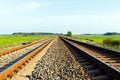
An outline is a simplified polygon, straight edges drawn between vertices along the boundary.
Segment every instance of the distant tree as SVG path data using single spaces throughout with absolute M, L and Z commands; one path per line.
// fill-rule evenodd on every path
M 114 32 L 108 32 L 103 35 L 120 35 L 120 33 Z
M 13 35 L 21 35 L 25 36 L 30 35 L 60 35 L 58 33 L 54 33 L 44 32 L 30 32 L 32 33 L 26 32 L 17 32 L 12 34 Z
M 69 31 L 67 32 L 67 36 L 72 37 L 72 33 L 73 32 Z

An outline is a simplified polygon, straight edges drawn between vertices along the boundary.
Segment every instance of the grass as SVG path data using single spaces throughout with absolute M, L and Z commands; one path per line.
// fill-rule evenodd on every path
M 84 42 L 89 42 L 92 43 L 90 44 L 95 43 L 99 45 L 104 46 L 107 46 L 103 44 L 105 43 L 103 43 L 106 39 L 110 39 L 110 38 L 116 41 L 120 41 L 120 35 L 104 36 L 105 35 L 74 35 L 73 38 Z M 111 46 L 109 46 L 107 47 L 114 48 L 116 50 L 120 50 L 120 46 L 115 47 Z
M 33 41 L 38 39 L 42 39 L 50 37 L 46 35 L 46 36 L 37 35 L 33 36 L 18 36 L 8 35 L 6 36 L 0 36 L 0 48 L 3 47 L 11 46 L 12 45 L 19 44 L 23 42 L 28 42 Z
M 76 38 L 80 40 L 91 40 L 100 44 L 103 44 L 103 40 L 110 38 L 112 38 L 116 40 L 120 40 L 120 36 L 118 35 L 114 36 L 116 35 L 110 36 L 98 35 L 76 35 L 72 37 L 75 38 Z

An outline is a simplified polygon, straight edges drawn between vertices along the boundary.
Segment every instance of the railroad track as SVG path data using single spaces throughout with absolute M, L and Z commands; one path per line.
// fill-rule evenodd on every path
M 13 61 L 18 60 L 19 60 L 19 58 L 26 55 L 30 53 L 30 51 L 34 51 L 33 50 L 41 45 L 43 45 L 41 44 L 49 39 L 47 39 L 43 40 L 37 41 L 31 44 L 23 46 L 26 47 L 13 52 L 10 52 L 1 56 L 0 57 L 0 71 L 2 71 L 3 66 L 4 68 L 13 63 Z M 16 49 L 17 48 L 6 51 L 5 52 L 11 51 Z M 4 53 L 4 52 L 3 51 L 3 53 Z
M 2 52 L 0 52 L 0 57 L 5 55 L 16 51 L 30 46 L 41 42 L 45 40 L 44 39 L 42 40 L 36 41 L 29 44 L 24 45 L 17 47 L 7 50 L 6 50 Z
M 72 53 L 76 53 L 74 54 L 73 54 L 76 60 L 82 65 L 84 70 L 90 78 L 92 80 L 120 80 L 120 52 L 118 52 L 111 50 L 96 46 L 81 42 L 79 42 L 75 40 L 70 39 L 61 37 L 61 38 L 65 43 L 66 44 L 68 45 L 71 51 L 75 51 Z
M 1 68 L 0 69 L 0 80 L 7 80 L 8 78 L 12 78 L 21 68 L 22 70 L 22 66 L 23 67 L 31 60 L 33 60 L 31 59 L 35 57 L 35 55 L 36 55 L 50 43 L 52 42 L 54 38 L 50 38 L 52 39 L 48 39 L 48 40 L 44 42 L 40 45 L 27 53 L 24 55 L 15 60 L 6 66 Z

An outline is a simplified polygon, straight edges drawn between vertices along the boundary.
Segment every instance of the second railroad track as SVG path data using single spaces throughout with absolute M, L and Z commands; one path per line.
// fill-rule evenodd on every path
M 82 65 L 85 71 L 88 75 L 89 77 L 90 75 L 91 80 L 119 80 L 120 78 L 120 52 L 118 52 L 111 50 L 96 46 L 85 43 L 70 39 L 61 37 L 62 40 L 68 45 L 69 45 L 70 49 L 72 50 L 72 49 L 78 53 L 74 54 L 73 54 L 78 62 Z
M 0 80 L 7 80 L 8 78 L 12 78 L 21 68 L 22 70 L 22 67 L 26 65 L 31 59 L 32 61 L 32 57 L 33 59 L 35 55 L 36 55 L 50 43 L 53 41 L 53 38 L 49 38 L 51 39 L 48 39 L 44 41 L 41 42 L 41 45 L 38 46 L 28 52 L 20 57 L 11 62 L 5 66 L 1 68 L 0 69 Z

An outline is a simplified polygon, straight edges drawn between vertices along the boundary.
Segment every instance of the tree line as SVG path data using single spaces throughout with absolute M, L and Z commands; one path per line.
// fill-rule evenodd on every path
M 29 33 L 25 32 L 17 32 L 12 34 L 13 35 L 25 35 L 23 36 L 32 35 L 60 35 L 58 33 L 54 33 L 44 32 L 33 32 Z
M 114 32 L 108 32 L 103 35 L 120 35 L 120 33 Z

